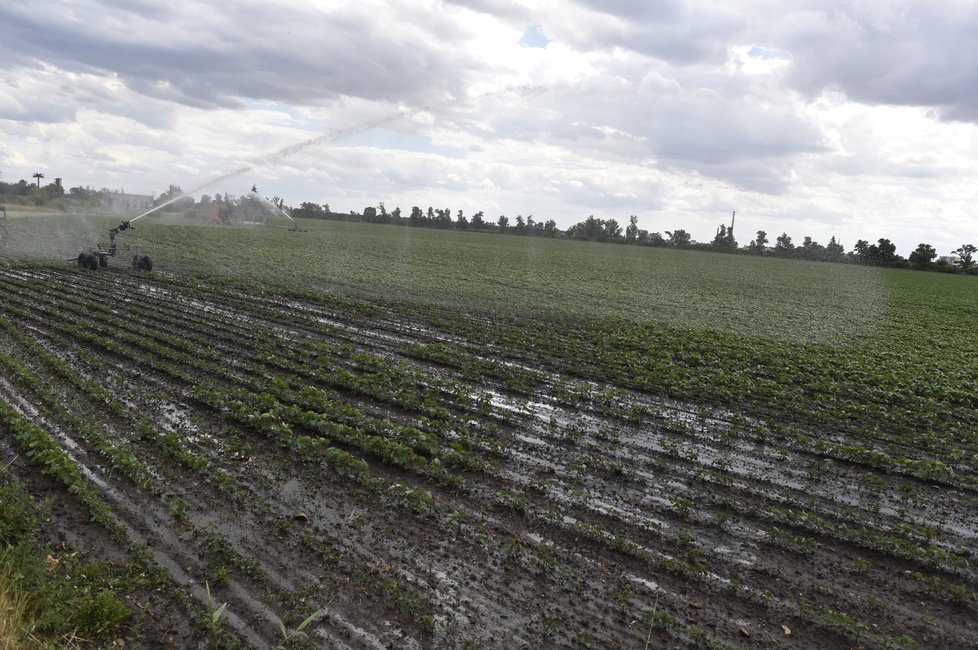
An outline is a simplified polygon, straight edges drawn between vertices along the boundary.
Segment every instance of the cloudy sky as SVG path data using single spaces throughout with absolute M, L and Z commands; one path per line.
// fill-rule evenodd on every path
M 592 215 L 626 222 L 633 213 L 649 232 L 684 228 L 704 241 L 737 210 L 737 238 L 745 245 L 758 229 L 826 242 L 834 234 L 849 249 L 857 239 L 891 238 L 904 256 L 921 241 L 934 244 L 942 254 L 978 238 L 978 38 L 978 4 L 972 0 L 919 1 L 725 0 L 392 0 L 165 2 L 143 0 L 0 2 L 0 174 L 8 182 L 41 172 L 66 184 L 159 194 L 171 183 L 202 193 L 244 194 L 252 185 L 293 205 L 309 200 L 342 212 L 371 205 L 432 207 L 554 220 L 563 228 Z

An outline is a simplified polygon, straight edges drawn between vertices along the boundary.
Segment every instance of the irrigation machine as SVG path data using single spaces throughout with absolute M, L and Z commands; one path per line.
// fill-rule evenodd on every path
M 116 240 L 118 233 L 130 229 L 134 229 L 130 220 L 125 220 L 109 231 L 109 242 L 108 247 L 100 243 L 95 247 L 79 253 L 77 260 L 79 267 L 92 270 L 102 267 L 108 267 L 108 257 L 115 257 L 120 250 Z M 133 252 L 132 261 L 132 268 L 140 270 L 151 271 L 153 267 L 153 262 L 150 256 L 141 254 L 138 248 L 131 250 L 129 246 L 125 246 L 126 253 Z

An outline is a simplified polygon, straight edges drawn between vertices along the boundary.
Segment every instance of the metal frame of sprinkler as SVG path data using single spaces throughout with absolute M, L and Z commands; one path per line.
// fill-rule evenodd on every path
M 78 266 L 84 269 L 95 270 L 100 267 L 104 268 L 108 266 L 108 257 L 115 257 L 119 249 L 116 239 L 119 232 L 135 228 L 131 224 L 136 219 L 123 221 L 109 231 L 110 244 L 105 248 L 101 242 L 94 248 L 80 252 L 76 259 Z M 139 270 L 151 271 L 153 267 L 153 262 L 150 256 L 141 254 L 137 248 L 132 258 L 132 268 Z

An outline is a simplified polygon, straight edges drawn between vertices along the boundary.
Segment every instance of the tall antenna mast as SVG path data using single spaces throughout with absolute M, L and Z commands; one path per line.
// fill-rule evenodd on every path
M 735 216 L 736 216 L 736 212 L 735 209 L 732 213 L 732 217 L 731 221 L 730 232 L 731 236 L 732 236 L 734 228 Z

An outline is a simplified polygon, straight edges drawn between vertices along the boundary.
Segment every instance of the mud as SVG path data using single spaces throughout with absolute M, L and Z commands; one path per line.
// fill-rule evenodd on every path
M 248 646 L 275 645 L 279 618 L 290 629 L 318 609 L 322 615 L 305 630 L 315 646 L 360 648 L 401 647 L 888 647 L 905 637 L 922 647 L 973 647 L 977 637 L 974 557 L 978 527 L 975 494 L 960 486 L 937 484 L 903 474 L 886 474 L 820 451 L 804 441 L 824 436 L 773 418 L 765 409 L 733 411 L 718 405 L 689 403 L 559 373 L 542 352 L 485 343 L 504 322 L 473 316 L 471 339 L 437 325 L 449 315 L 392 303 L 245 294 L 217 284 L 169 277 L 53 269 L 2 269 L 0 291 L 8 326 L 0 328 L 1 349 L 28 368 L 38 385 L 0 367 L 2 398 L 59 438 L 124 523 L 131 542 L 146 547 L 172 580 L 172 594 L 147 601 L 153 626 L 134 642 L 152 648 L 151 639 L 203 640 L 190 622 L 179 624 L 177 592 L 206 611 L 205 581 L 228 608 L 228 626 Z M 311 422 L 331 424 L 331 435 L 312 429 Z M 74 505 L 65 522 L 84 519 Z M 345 459 L 366 461 L 366 474 Z M 80 535 L 97 544 L 97 530 Z

